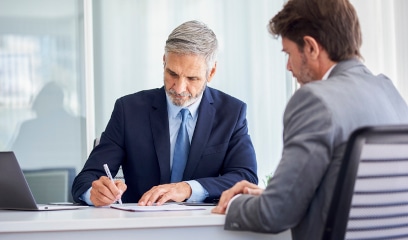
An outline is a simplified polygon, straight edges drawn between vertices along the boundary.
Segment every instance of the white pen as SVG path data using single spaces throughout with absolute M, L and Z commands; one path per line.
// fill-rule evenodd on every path
M 108 177 L 112 182 L 113 183 L 115 184 L 112 176 L 110 172 L 109 168 L 107 164 L 104 164 L 103 166 Z M 118 200 L 119 204 L 123 205 L 122 204 L 122 203 L 121 199 Z

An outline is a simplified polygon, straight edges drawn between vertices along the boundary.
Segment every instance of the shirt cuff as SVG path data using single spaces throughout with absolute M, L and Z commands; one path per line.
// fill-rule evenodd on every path
M 79 197 L 79 199 L 83 201 L 89 205 L 93 206 L 94 204 L 91 202 L 90 197 L 90 192 L 92 188 L 91 186 L 90 188 Z
M 190 198 L 188 198 L 186 202 L 203 202 L 208 196 L 209 195 L 206 189 L 198 182 L 194 180 L 189 180 L 191 181 L 184 181 L 188 184 L 189 184 L 192 190 L 192 192 Z
M 238 194 L 236 195 L 232 198 L 231 199 L 228 204 L 226 210 L 225 214 L 227 214 L 231 204 L 235 199 L 242 195 L 243 194 Z

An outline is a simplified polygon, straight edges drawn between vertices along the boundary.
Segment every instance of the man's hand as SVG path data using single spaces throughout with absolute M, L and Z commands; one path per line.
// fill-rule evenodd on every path
M 92 182 L 92 188 L 90 194 L 90 199 L 95 206 L 106 206 L 111 204 L 115 202 L 121 198 L 122 194 L 126 191 L 127 187 L 125 183 L 123 181 L 117 180 L 113 184 L 112 182 L 109 178 L 105 176 L 101 176 L 99 179 Z
M 154 202 L 158 205 L 162 205 L 164 203 L 168 201 L 174 201 L 179 202 L 183 201 L 191 196 L 192 191 L 190 185 L 185 182 L 166 184 L 155 186 L 145 193 L 139 200 L 138 205 L 143 206 L 151 206 Z
M 245 180 L 244 180 L 237 183 L 231 188 L 223 192 L 221 196 L 220 200 L 218 204 L 215 208 L 212 209 L 212 213 L 225 214 L 226 210 L 231 199 L 238 194 L 245 194 L 258 195 L 262 194 L 263 190 L 256 185 Z

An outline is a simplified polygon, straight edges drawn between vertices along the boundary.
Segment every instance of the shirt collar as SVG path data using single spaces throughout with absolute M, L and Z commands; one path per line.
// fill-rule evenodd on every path
M 322 79 L 322 80 L 326 80 L 329 76 L 331 72 L 333 69 L 337 64 L 333 64 L 329 69 L 324 75 Z
M 202 99 L 203 95 L 203 93 L 200 95 L 194 103 L 187 107 L 182 107 L 174 105 L 171 100 L 166 91 L 166 96 L 168 113 L 169 117 L 174 118 L 176 118 L 178 113 L 179 113 L 182 108 L 186 108 L 189 110 L 192 117 L 194 120 L 197 116 L 198 112 L 198 108 Z

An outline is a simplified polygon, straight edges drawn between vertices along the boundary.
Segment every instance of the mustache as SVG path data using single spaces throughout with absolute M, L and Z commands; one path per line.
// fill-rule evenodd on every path
M 172 89 L 169 89 L 168 92 L 172 95 L 183 97 L 190 97 L 193 95 L 189 93 L 188 92 L 184 92 L 180 93 L 181 94 L 176 93 L 176 91 Z

